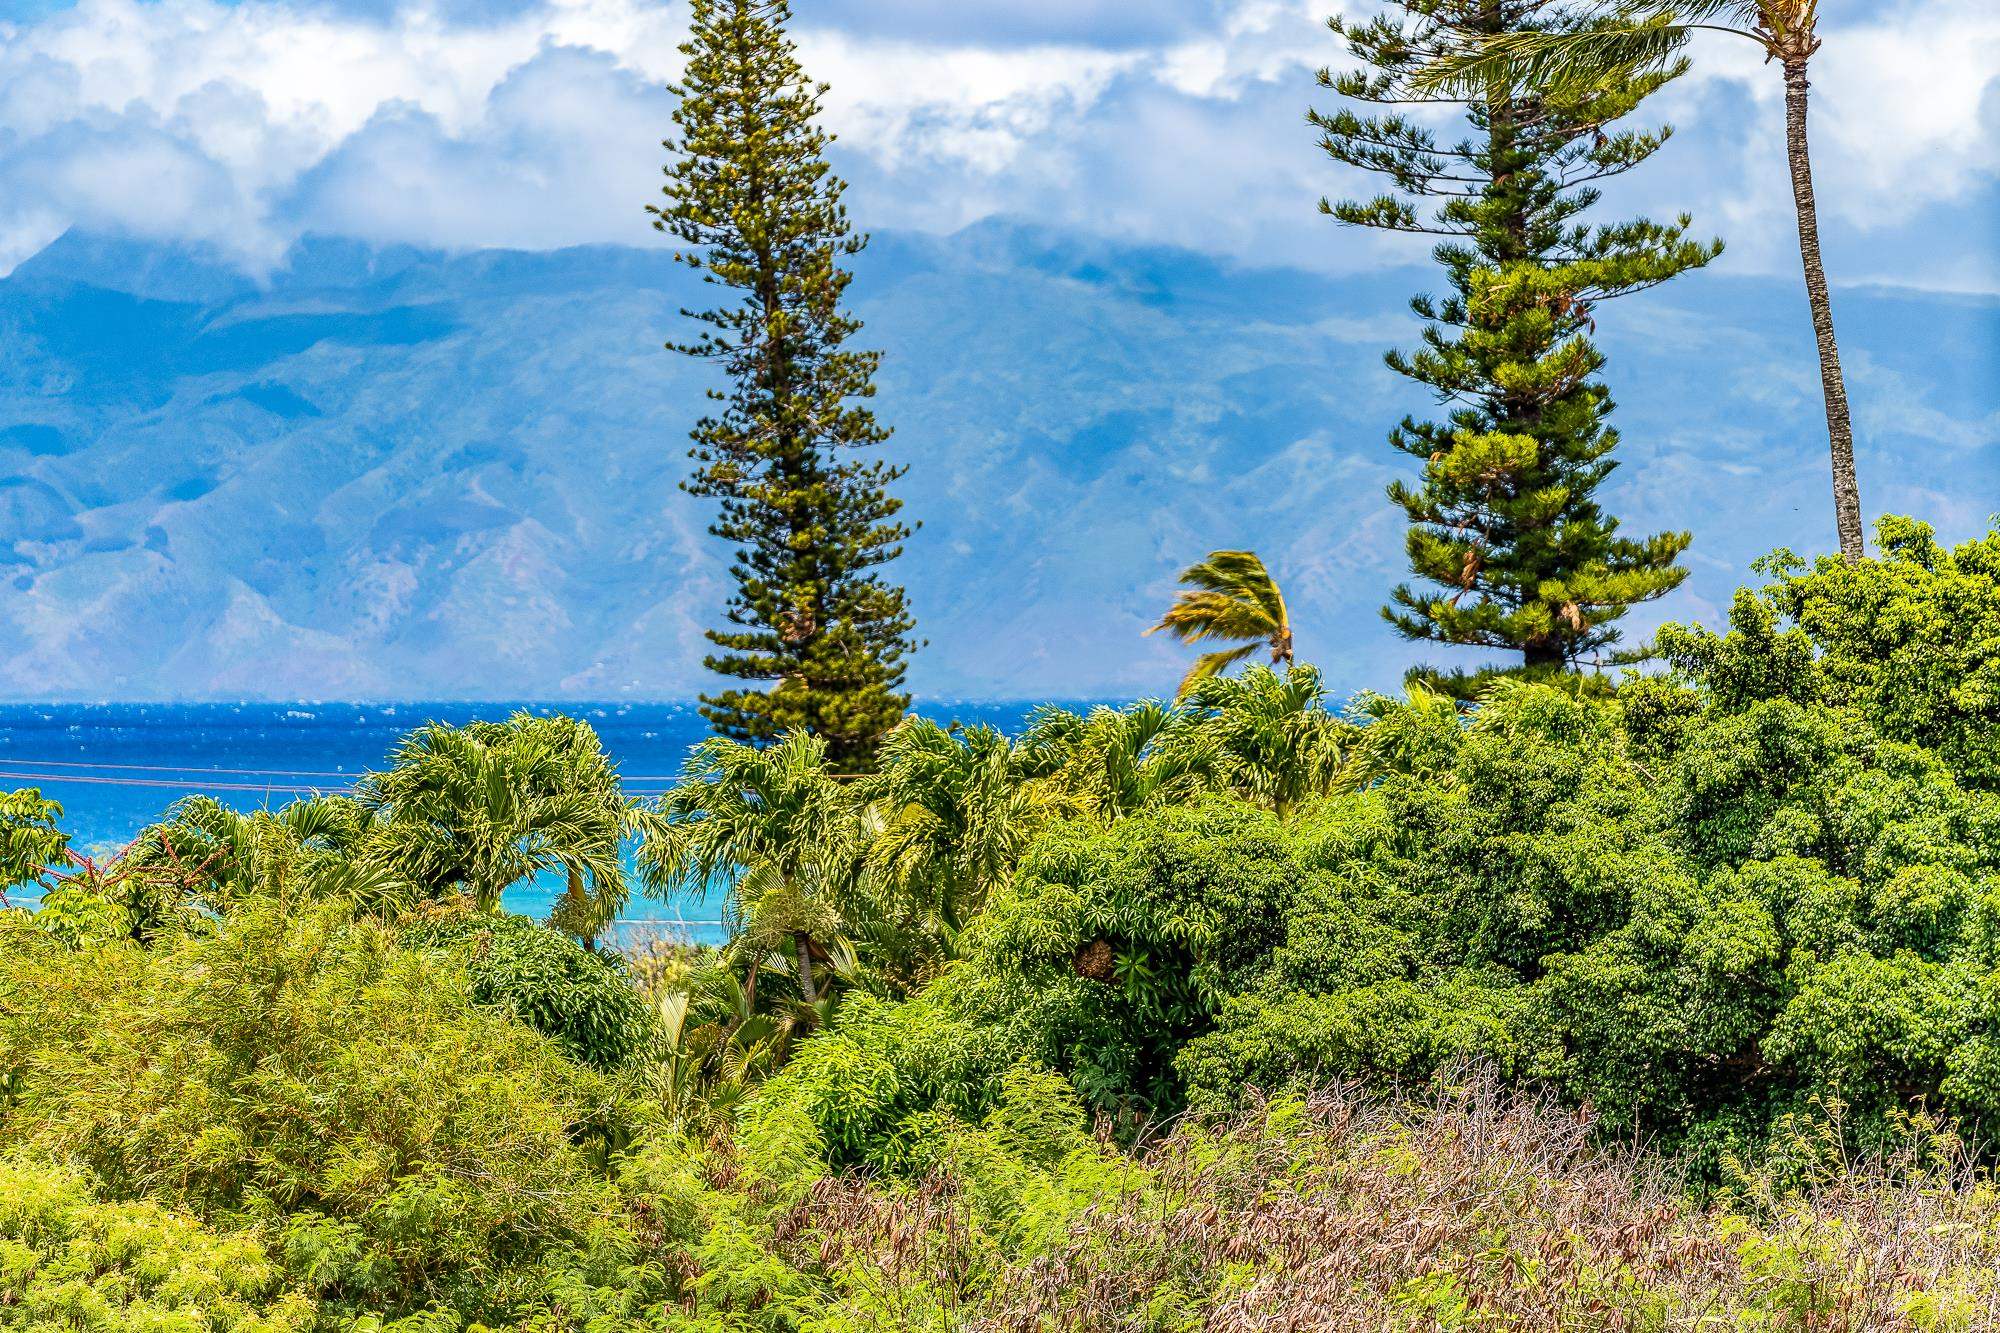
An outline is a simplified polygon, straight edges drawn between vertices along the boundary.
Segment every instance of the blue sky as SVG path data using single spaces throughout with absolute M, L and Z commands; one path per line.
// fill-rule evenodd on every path
M 655 0 L 0 0 L 0 272 L 72 226 L 213 244 L 250 269 L 271 265 L 307 230 L 455 248 L 650 241 L 641 208 L 656 177 L 684 8 Z M 873 227 L 947 231 L 995 215 L 1125 240 L 1179 245 L 1222 258 L 1351 270 L 1420 257 L 1393 242 L 1336 232 L 1312 211 L 1318 196 L 1359 187 L 1317 154 L 1302 120 L 1316 67 L 1343 58 L 1323 23 L 1331 0 L 798 0 L 797 25 L 810 69 L 835 85 L 829 107 L 858 217 Z M 1813 132 L 1835 279 L 2000 291 L 2000 7 L 1987 0 L 1828 0 Z M 1661 213 L 1686 210 L 1730 243 L 1726 271 L 1782 274 L 1792 262 L 1776 76 L 1747 43 L 1715 39 L 1698 51 L 1697 72 L 1654 103 L 1682 131 L 1667 153 L 1619 186 L 1619 202 Z

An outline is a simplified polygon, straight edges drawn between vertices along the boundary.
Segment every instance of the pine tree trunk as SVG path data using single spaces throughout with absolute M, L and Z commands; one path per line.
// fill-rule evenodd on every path
M 1787 153 L 1794 196 L 1806 288 L 1817 342 L 1830 444 L 1837 527 L 1843 557 L 1851 563 L 1865 554 L 1859 489 L 1855 469 L 1851 420 L 1834 330 L 1829 293 L 1822 261 L 1807 136 L 1808 82 L 1805 58 L 1787 58 L 1783 64 L 1786 91 Z

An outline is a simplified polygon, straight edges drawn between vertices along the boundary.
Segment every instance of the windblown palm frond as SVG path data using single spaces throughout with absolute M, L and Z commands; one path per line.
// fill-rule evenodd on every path
M 1201 680 L 1217 675 L 1253 654 L 1260 646 L 1269 648 L 1272 664 L 1288 666 L 1292 660 L 1292 629 L 1281 591 L 1259 557 L 1249 551 L 1218 551 L 1183 572 L 1178 581 L 1187 587 L 1149 634 L 1166 631 L 1183 643 L 1196 644 L 1214 641 L 1242 641 L 1236 647 L 1203 654 L 1184 679 L 1180 691 L 1184 695 Z
M 1414 90 L 1476 102 L 1494 99 L 1525 88 L 1573 92 L 1597 84 L 1606 78 L 1673 68 L 1699 25 L 1680 19 L 1680 7 L 1645 7 L 1650 10 L 1610 19 L 1585 31 L 1565 32 L 1518 31 L 1494 36 L 1478 51 L 1460 58 L 1432 61 L 1412 73 L 1410 81 Z

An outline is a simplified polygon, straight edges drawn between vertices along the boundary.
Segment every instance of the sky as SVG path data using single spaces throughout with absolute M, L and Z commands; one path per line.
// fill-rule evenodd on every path
M 448 248 L 551 248 L 586 242 L 653 243 L 644 211 L 662 161 L 686 8 L 675 0 L 0 0 L 0 274 L 73 227 L 211 245 L 250 272 L 271 268 L 307 232 Z M 999 216 L 1137 243 L 1178 245 L 1225 261 L 1349 271 L 1419 258 L 1403 240 L 1341 231 L 1314 211 L 1318 199 L 1363 187 L 1314 148 L 1305 109 L 1332 101 L 1312 76 L 1344 55 L 1325 23 L 1333 0 L 800 0 L 794 21 L 807 69 L 833 86 L 826 108 L 855 215 L 868 227 L 941 232 Z M 2000 7 L 1991 0 L 1825 0 L 1813 135 L 1829 261 L 1835 279 L 1985 293 L 2000 291 Z M 1664 154 L 1617 185 L 1614 203 L 1662 214 L 1686 211 L 1729 244 L 1723 271 L 1783 274 L 1796 262 L 1783 160 L 1781 82 L 1749 42 L 1716 36 L 1698 46 L 1694 72 L 1652 104 L 1680 133 Z

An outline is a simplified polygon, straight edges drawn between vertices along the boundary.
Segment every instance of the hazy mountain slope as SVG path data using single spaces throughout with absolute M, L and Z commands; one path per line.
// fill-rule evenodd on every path
M 13 697 L 686 696 L 702 686 L 700 631 L 722 598 L 725 555 L 704 533 L 705 509 L 675 490 L 705 375 L 660 347 L 695 288 L 662 252 L 605 248 L 450 256 L 311 241 L 261 283 L 176 250 L 72 235 L 0 283 L 0 664 L 0 695 Z M 1218 544 L 1253 544 L 1281 570 L 1302 624 L 1301 647 L 1347 688 L 1390 684 L 1417 654 L 1382 630 L 1375 609 L 1400 568 L 1400 526 L 1380 492 L 1397 467 L 1383 432 L 1424 399 L 1381 367 L 1380 352 L 1415 328 L 1401 302 L 1428 275 L 1415 269 L 1352 279 L 1222 269 L 1191 254 L 1117 249 L 986 225 L 952 238 L 881 237 L 855 290 L 871 339 L 888 352 L 879 406 L 912 470 L 902 490 L 923 527 L 903 565 L 929 643 L 912 682 L 931 694 L 1112 694 L 1170 687 L 1182 654 L 1138 633 L 1163 603 L 1178 565 Z M 1812 353 L 1790 284 L 1700 276 L 1600 312 L 1626 443 L 1607 501 L 1635 527 L 1693 527 L 1696 578 L 1655 616 L 1709 617 L 1762 550 L 1831 541 Z M 1962 535 L 2000 505 L 2000 303 L 1914 292 L 1842 292 L 1868 509 L 1917 511 Z

